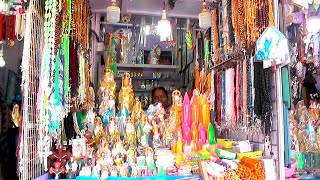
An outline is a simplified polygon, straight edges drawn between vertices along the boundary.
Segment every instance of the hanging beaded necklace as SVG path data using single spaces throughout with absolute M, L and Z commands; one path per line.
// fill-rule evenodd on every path
M 211 39 L 212 37 L 212 61 L 215 65 L 219 63 L 220 52 L 219 49 L 219 38 L 218 21 L 218 12 L 217 8 L 214 8 L 212 11 L 212 28 L 211 30 L 212 34 Z

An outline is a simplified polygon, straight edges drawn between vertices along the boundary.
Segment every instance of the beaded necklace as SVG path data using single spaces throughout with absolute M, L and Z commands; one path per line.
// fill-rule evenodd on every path
M 247 128 L 248 126 L 248 98 L 247 100 L 248 96 L 248 71 L 247 73 L 248 69 L 248 63 L 246 59 L 246 57 L 243 61 L 243 95 L 242 93 L 243 101 L 242 105 L 243 109 L 243 122 L 244 128 Z
M 3 39 L 2 35 L 3 37 L 2 29 L 3 31 L 3 16 L 4 15 L 0 14 L 0 41 L 2 41 L 2 37 Z
M 219 63 L 219 56 L 220 58 L 219 51 L 219 38 L 218 21 L 218 12 L 217 8 L 216 8 L 212 10 L 212 28 L 211 30 L 212 34 L 211 38 L 212 44 L 212 61 L 215 65 Z
M 234 83 L 235 77 L 235 70 L 234 68 L 230 68 L 226 70 L 225 85 L 225 89 L 229 91 L 227 92 L 225 92 L 225 112 L 226 118 L 227 123 L 226 123 L 228 128 L 235 128 L 236 123 L 235 118 L 236 120 L 235 113 L 235 97 L 234 99 L 235 91 L 235 87 Z
M 222 27 L 224 47 L 224 52 L 227 54 L 229 54 L 230 43 L 229 38 L 229 29 L 228 22 L 229 20 L 228 15 L 227 0 L 222 0 L 222 17 L 224 17 L 220 20 L 222 20 Z
M 245 47 L 246 38 L 245 35 L 246 30 L 245 29 L 245 16 L 244 1 L 246 0 L 238 0 L 238 16 L 237 20 L 238 24 L 239 34 L 240 45 L 242 48 Z
M 240 86 L 241 82 L 240 67 L 241 69 L 240 64 L 237 64 L 236 69 L 236 84 L 235 89 L 236 87 L 235 93 L 236 91 L 236 100 L 235 104 L 236 110 L 236 120 L 238 121 L 241 117 L 240 118 L 241 106 L 240 102 L 241 92 L 241 88 Z
M 217 91 L 217 104 L 216 102 L 217 110 L 217 123 L 220 127 L 221 125 L 221 81 L 222 73 L 220 70 L 217 74 L 217 89 L 216 87 Z
M 79 67 L 79 75 L 80 73 L 79 80 L 79 101 L 81 105 L 84 101 L 85 95 L 85 86 L 86 88 L 85 79 L 85 66 L 84 68 L 85 62 L 84 53 L 80 50 L 78 50 Z
M 221 125 L 223 129 L 226 128 L 227 124 L 226 118 L 225 114 L 226 110 L 225 106 L 226 102 L 226 85 L 225 87 L 226 83 L 226 72 L 224 71 L 222 71 L 221 84 Z

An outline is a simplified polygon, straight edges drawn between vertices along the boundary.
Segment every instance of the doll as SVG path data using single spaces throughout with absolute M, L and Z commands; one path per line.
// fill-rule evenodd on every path
M 131 118 L 129 118 L 131 117 L 127 118 L 126 130 L 125 139 L 125 143 L 129 145 L 129 146 L 133 145 L 134 147 L 136 144 L 136 134 L 134 125 Z
M 138 177 L 138 168 L 136 164 L 132 164 L 134 165 L 131 165 L 131 177 L 136 178 Z
M 103 95 L 103 94 L 106 90 L 108 94 L 112 96 L 112 99 L 115 99 L 116 97 L 116 83 L 114 79 L 114 74 L 110 69 L 106 68 L 105 67 L 103 77 L 101 81 L 100 82 L 99 91 L 98 89 L 98 94 L 99 96 Z
M 119 93 L 119 109 L 126 108 L 131 114 L 134 101 L 134 94 L 131 82 L 130 74 L 126 72 L 126 73 L 123 74 L 122 81 L 122 86 Z
M 111 172 L 110 176 L 114 177 L 118 177 L 118 171 L 116 166 L 114 166 L 111 168 Z
M 125 164 L 121 164 L 119 168 L 119 176 L 122 177 L 128 177 L 128 166 Z
M 126 152 L 124 148 L 123 142 L 121 140 L 117 141 L 114 145 L 114 148 L 112 150 L 112 157 L 116 160 L 114 160 L 117 165 L 119 165 L 123 163 L 124 163 L 122 157 L 123 157 L 122 154 L 123 156 Z M 116 162 L 117 161 L 119 162 Z
M 130 146 L 126 153 L 127 157 L 127 160 L 126 161 L 129 166 L 133 166 L 131 165 L 135 164 L 136 158 L 136 152 L 134 147 L 132 146 Z

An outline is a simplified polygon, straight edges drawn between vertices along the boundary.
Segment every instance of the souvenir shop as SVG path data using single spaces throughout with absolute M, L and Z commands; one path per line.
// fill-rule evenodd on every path
M 163 0 L 4 0 L 0 0 L 0 144 L 0 179 L 76 179 L 80 180 L 113 179 L 222 179 L 273 180 L 317 178 L 320 174 L 320 132 L 318 120 L 320 116 L 319 89 L 319 40 L 320 22 L 318 1 L 252 0 Z

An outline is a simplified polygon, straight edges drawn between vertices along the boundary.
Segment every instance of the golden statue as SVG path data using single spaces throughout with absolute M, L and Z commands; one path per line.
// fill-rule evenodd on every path
M 133 123 L 131 118 L 129 118 L 131 117 L 127 118 L 126 129 L 126 133 L 124 139 L 125 137 L 125 143 L 129 144 L 129 146 L 134 145 L 132 146 L 136 146 L 137 139 L 134 123 Z
M 107 126 L 108 131 L 107 133 L 109 137 L 109 139 L 108 137 L 110 143 L 114 143 L 120 139 L 120 133 L 117 127 L 118 127 L 117 125 L 117 121 L 115 117 L 111 117 L 109 122 Z
M 181 92 L 177 90 L 174 90 L 172 93 L 172 108 L 170 114 L 170 118 L 168 118 L 172 121 L 174 121 L 177 128 L 181 127 L 182 123 L 182 103 Z M 172 123 L 171 121 L 170 123 Z
M 101 81 L 100 82 L 99 90 L 98 91 L 98 95 L 101 96 L 106 91 L 108 91 L 109 95 L 111 95 L 113 98 L 114 100 L 116 97 L 116 83 L 114 79 L 114 75 L 112 71 L 110 69 L 106 68 L 105 67 L 103 77 Z
M 119 109 L 124 108 L 126 108 L 129 112 L 130 114 L 132 111 L 132 109 L 134 101 L 134 94 L 131 82 L 130 74 L 127 72 L 123 74 L 122 81 L 122 86 L 119 95 Z
M 132 111 L 131 118 L 135 126 L 136 126 L 137 123 L 141 121 L 141 112 L 143 112 L 142 106 L 141 102 L 137 99 L 135 99 L 135 100 Z
M 12 120 L 14 124 L 13 128 L 14 127 L 19 127 L 21 119 L 21 118 L 19 110 L 19 105 L 17 104 L 15 104 L 13 108 L 12 116 Z

